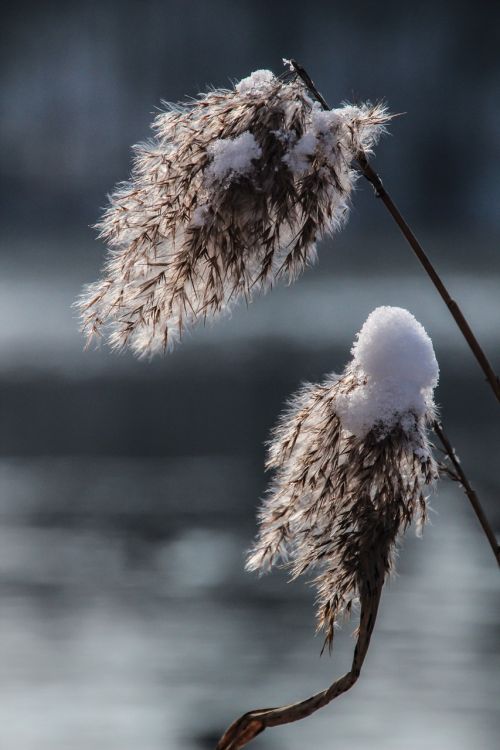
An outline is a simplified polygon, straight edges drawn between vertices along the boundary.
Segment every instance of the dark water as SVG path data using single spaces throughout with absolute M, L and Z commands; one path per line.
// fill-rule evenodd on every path
M 439 301 L 420 278 L 369 271 L 363 279 L 312 272 L 293 289 L 280 289 L 210 329 L 197 332 L 165 361 L 137 362 L 102 351 L 84 353 L 69 306 L 86 272 L 54 264 L 27 279 L 13 262 L 3 270 L 0 309 L 5 324 L 0 335 L 2 405 L 0 479 L 0 748 L 7 750 L 190 750 L 210 748 L 227 724 L 249 708 L 289 702 L 321 689 L 348 667 L 353 645 L 350 625 L 339 634 L 332 658 L 319 656 L 321 643 L 314 635 L 312 591 L 302 582 L 288 583 L 280 573 L 259 579 L 243 573 L 244 553 L 255 531 L 255 508 L 264 488 L 263 444 L 285 398 L 305 378 L 318 379 L 325 371 L 342 367 L 355 331 L 376 304 L 401 304 L 416 314 L 432 334 L 443 373 L 438 394 L 449 431 L 498 529 L 498 426 L 492 400 Z M 409 535 L 400 554 L 397 578 L 386 587 L 376 631 L 361 680 L 351 692 L 308 721 L 264 733 L 255 743 L 255 748 L 371 748 L 383 750 L 492 750 L 498 746 L 499 588 L 493 557 L 459 488 L 442 484 L 432 502 L 435 511 L 422 539 Z M 493 278 L 486 272 L 467 277 L 456 274 L 449 278 L 487 348 L 495 358 L 499 302 Z

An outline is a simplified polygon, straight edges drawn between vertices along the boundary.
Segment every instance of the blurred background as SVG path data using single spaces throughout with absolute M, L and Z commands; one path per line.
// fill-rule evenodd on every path
M 445 426 L 497 530 L 500 525 L 498 465 L 499 427 L 497 406 L 450 316 L 367 184 L 359 183 L 349 223 L 343 233 L 320 245 L 319 263 L 290 288 L 282 287 L 213 327 L 193 332 L 172 355 L 149 362 L 103 350 L 85 351 L 71 305 L 82 285 L 97 278 L 105 252 L 91 228 L 115 183 L 128 177 L 132 144 L 148 137 L 151 119 L 162 99 L 178 100 L 268 67 L 280 73 L 282 56 L 302 61 L 329 102 L 385 98 L 393 111 L 402 113 L 377 149 L 375 165 L 461 305 L 496 368 L 500 369 L 499 335 L 500 143 L 500 5 L 486 2 L 372 3 L 157 0 L 4 3 L 1 47 L 0 130 L 2 145 L 0 280 L 0 749 L 12 750 L 191 750 L 211 748 L 228 723 L 248 709 L 294 701 L 326 686 L 348 666 L 353 647 L 350 625 L 340 632 L 332 658 L 319 656 L 322 640 L 314 637 L 313 594 L 303 580 L 290 585 L 280 573 L 261 579 L 243 573 L 243 558 L 255 532 L 255 511 L 265 486 L 263 445 L 284 401 L 302 383 L 344 366 L 355 333 L 375 305 L 405 306 L 422 322 L 433 339 L 442 373 L 437 396 Z M 410 534 L 401 549 L 397 578 L 386 586 L 380 616 L 362 678 L 354 690 L 306 722 L 268 731 L 254 742 L 256 750 L 347 747 L 380 750 L 493 750 L 499 743 L 498 569 L 461 489 L 443 482 L 432 500 L 432 521 L 421 540 Z

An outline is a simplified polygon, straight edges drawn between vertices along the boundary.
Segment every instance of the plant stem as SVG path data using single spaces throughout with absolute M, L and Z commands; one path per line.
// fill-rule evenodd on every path
M 267 728 L 291 723 L 306 718 L 350 689 L 358 679 L 367 653 L 377 614 L 384 578 L 384 567 L 375 559 L 370 561 L 369 572 L 361 585 L 360 595 L 361 601 L 361 610 L 357 641 L 350 671 L 337 680 L 328 688 L 302 701 L 281 707 L 254 710 L 247 713 L 231 724 L 217 744 L 216 750 L 239 750 Z
M 438 421 L 433 422 L 433 428 L 453 466 L 454 472 L 454 477 L 462 486 L 475 512 L 481 526 L 488 540 L 499 566 L 500 566 L 500 546 L 497 541 L 495 534 L 483 509 L 476 493 L 472 487 L 464 471 L 453 447 L 450 441 L 444 432 L 442 426 Z
M 441 278 L 413 232 L 403 217 L 389 194 L 384 187 L 380 177 L 369 163 L 365 152 L 360 152 L 357 156 L 356 160 L 363 175 L 373 186 L 376 196 L 380 198 L 393 218 L 448 308 L 482 370 L 498 401 L 500 401 L 500 379 L 496 374 L 457 303 L 451 296 Z M 436 434 L 440 440 L 454 468 L 456 477 L 470 501 L 494 553 L 498 564 L 500 565 L 500 550 L 495 535 L 476 494 L 466 476 L 457 458 L 453 448 L 438 422 L 433 425 Z M 288 64 L 326 111 L 331 109 L 305 69 L 293 59 Z
M 360 152 L 357 156 L 356 160 L 363 175 L 373 186 L 376 196 L 380 198 L 393 218 L 429 277 L 448 308 L 482 370 L 498 401 L 500 401 L 500 378 L 497 376 L 456 301 L 452 298 L 445 285 L 413 232 L 383 185 L 380 177 L 369 163 L 365 152 Z M 289 60 L 290 66 L 311 92 L 325 110 L 331 109 L 328 104 L 317 88 L 307 72 L 301 65 L 294 60 Z

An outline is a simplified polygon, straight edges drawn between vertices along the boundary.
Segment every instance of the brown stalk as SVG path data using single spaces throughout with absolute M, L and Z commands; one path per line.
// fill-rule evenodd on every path
M 360 674 L 362 665 L 367 653 L 377 614 L 384 578 L 383 565 L 380 570 L 373 562 L 369 573 L 360 591 L 361 611 L 357 641 L 350 671 L 337 680 L 328 688 L 300 702 L 280 707 L 254 710 L 243 715 L 228 728 L 216 746 L 216 750 L 239 750 L 267 728 L 295 722 L 311 715 L 351 688 L 356 682 Z
M 500 401 L 500 378 L 496 374 L 457 303 L 451 296 L 441 278 L 413 232 L 403 217 L 389 194 L 383 185 L 382 180 L 370 164 L 365 153 L 361 151 L 357 157 L 357 162 L 363 175 L 373 186 L 376 196 L 380 198 L 393 218 L 429 277 L 448 308 L 483 372 L 498 401 Z M 309 75 L 301 65 L 294 60 L 290 60 L 290 66 L 300 78 L 325 110 L 330 110 L 329 105 L 316 87 Z
M 333 683 L 330 687 L 302 701 L 282 707 L 259 709 L 246 713 L 230 726 L 219 741 L 216 750 L 240 750 L 266 728 L 295 722 L 311 715 L 351 688 L 357 681 L 368 649 L 376 618 L 385 574 L 384 563 L 370 555 L 370 560 L 366 560 L 359 581 L 359 592 L 361 603 L 360 625 L 351 670 Z M 369 164 L 365 153 L 359 153 L 357 160 L 363 174 L 372 184 L 377 195 L 382 199 L 448 307 L 483 371 L 496 396 L 500 401 L 500 382 L 493 370 L 456 302 L 452 299 L 434 267 L 383 186 L 380 178 Z M 500 549 L 491 526 L 450 442 L 439 423 L 435 421 L 432 427 L 453 467 L 444 469 L 449 476 L 460 483 L 470 501 L 499 564 L 500 560 Z M 326 110 L 330 108 L 307 73 L 299 64 L 292 60 L 290 66 Z
M 470 348 L 484 375 L 498 401 L 500 401 L 500 378 L 496 374 L 457 303 L 451 296 L 435 268 L 414 234 L 383 185 L 380 177 L 369 163 L 365 153 L 360 152 L 357 157 L 357 162 L 364 176 L 373 186 L 376 196 L 382 200 L 448 308 Z M 445 451 L 455 469 L 456 479 L 462 486 L 473 507 L 495 555 L 496 560 L 500 565 L 499 548 L 495 535 L 477 496 L 459 463 L 453 448 L 443 432 L 441 426 L 436 422 L 433 429 L 441 441 Z M 290 66 L 326 111 L 331 108 L 316 87 L 306 70 L 294 60 L 290 60 Z
M 482 528 L 488 540 L 499 566 L 500 566 L 500 546 L 497 541 L 495 534 L 486 516 L 475 491 L 472 487 L 464 471 L 453 447 L 443 430 L 442 425 L 436 421 L 433 424 L 433 429 L 436 435 L 439 439 L 453 467 L 453 471 L 449 471 L 449 476 L 461 485 L 471 504 Z

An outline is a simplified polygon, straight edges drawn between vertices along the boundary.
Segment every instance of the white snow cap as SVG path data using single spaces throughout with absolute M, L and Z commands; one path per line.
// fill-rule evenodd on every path
M 223 179 L 231 174 L 243 175 L 249 172 L 252 168 L 252 160 L 257 159 L 261 156 L 262 151 L 255 138 L 248 130 L 234 138 L 219 139 L 210 144 L 209 151 L 214 158 L 206 172 L 208 179 L 214 181 Z
M 276 81 L 275 75 L 270 70 L 263 69 L 252 72 L 250 76 L 243 78 L 235 87 L 237 92 L 242 95 L 261 95 L 265 93 L 269 86 Z
M 351 350 L 353 357 L 350 367 L 358 373 L 361 380 L 367 380 L 349 393 L 338 396 L 336 403 L 337 412 L 345 429 L 358 436 L 363 436 L 377 424 L 382 436 L 399 423 L 406 431 L 410 432 L 416 420 L 434 409 L 433 390 L 438 383 L 439 369 L 431 340 L 424 328 L 409 311 L 398 307 L 383 306 L 375 309 L 368 317 L 358 334 Z

